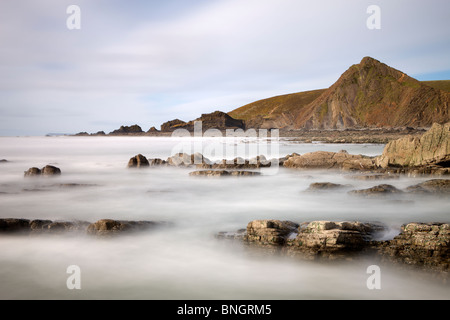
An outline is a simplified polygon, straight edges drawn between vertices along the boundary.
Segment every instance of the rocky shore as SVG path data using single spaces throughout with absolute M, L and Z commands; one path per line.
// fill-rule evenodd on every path
M 384 224 L 374 222 L 344 221 L 339 222 L 331 221 L 324 221 L 298 222 L 274 220 L 256 220 L 248 223 L 247 229 L 234 232 L 221 232 L 216 235 L 218 239 L 232 239 L 245 244 L 262 248 L 267 253 L 274 253 L 309 260 L 353 260 L 371 255 L 376 257 L 381 261 L 385 261 L 402 264 L 413 265 L 424 269 L 441 272 L 447 277 L 450 265 L 450 225 L 445 223 L 407 223 L 402 226 L 399 234 L 391 240 L 380 240 L 388 229 Z

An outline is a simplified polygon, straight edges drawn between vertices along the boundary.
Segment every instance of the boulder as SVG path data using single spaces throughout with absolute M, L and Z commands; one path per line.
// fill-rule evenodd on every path
M 410 136 L 389 142 L 384 149 L 382 155 L 376 158 L 376 164 L 384 168 L 392 166 L 421 166 L 436 165 L 446 167 L 450 167 L 450 122 L 443 125 L 436 123 L 425 133 L 419 138 Z
M 207 177 L 228 176 L 256 176 L 261 174 L 259 172 L 236 170 L 232 170 L 228 171 L 224 170 L 200 170 L 198 171 L 190 172 L 189 176 L 203 176 Z
M 24 175 L 25 177 L 42 176 L 52 176 L 61 175 L 61 170 L 54 166 L 48 165 L 41 169 L 40 169 L 36 167 L 33 167 L 25 171 Z
M 429 180 L 407 188 L 406 191 L 412 193 L 418 193 L 425 194 L 423 193 L 444 194 L 450 194 L 450 179 L 432 179 L 434 180 Z
M 445 223 L 411 223 L 401 226 L 401 233 L 388 243 L 381 252 L 391 260 L 397 261 L 412 265 L 423 266 L 433 269 L 448 271 L 450 264 L 450 225 Z
M 149 159 L 149 165 L 152 166 L 166 166 L 168 165 L 167 161 L 157 158 L 153 158 L 155 159 Z
M 404 192 L 391 185 L 387 184 L 382 184 L 377 186 L 376 186 L 366 189 L 357 190 L 353 190 L 348 192 L 350 195 L 354 195 L 368 197 L 376 197 L 390 195 L 397 194 L 401 194 Z
M 286 242 L 290 234 L 297 232 L 299 225 L 295 223 L 290 221 L 270 220 L 256 220 L 251 222 L 247 226 L 247 233 L 244 239 L 249 242 L 256 243 L 262 245 L 284 245 Z
M 149 162 L 146 157 L 145 157 L 141 154 L 139 154 L 129 160 L 128 164 L 128 168 L 136 168 L 147 167 L 150 165 Z
M 373 159 L 369 157 L 361 155 L 352 155 L 345 152 L 337 152 L 339 153 L 332 152 L 319 151 L 298 155 L 294 155 L 290 156 L 283 162 L 283 166 L 287 168 L 321 169 L 333 169 L 356 170 L 367 170 L 375 168 L 375 164 Z
M 41 175 L 46 176 L 62 175 L 61 174 L 61 170 L 55 166 L 47 165 L 41 171 Z
M 36 167 L 33 167 L 31 168 L 26 171 L 25 171 L 24 175 L 25 177 L 40 176 L 41 174 L 41 169 L 40 169 Z
M 102 236 L 106 236 L 118 234 L 125 232 L 139 231 L 143 231 L 148 230 L 155 227 L 159 225 L 159 223 L 151 221 L 123 221 L 107 219 L 103 219 L 91 224 L 87 228 L 87 234 L 92 235 Z

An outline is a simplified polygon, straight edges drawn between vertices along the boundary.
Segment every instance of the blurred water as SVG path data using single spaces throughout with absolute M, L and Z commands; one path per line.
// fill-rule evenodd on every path
M 246 158 L 258 155 L 263 148 L 237 148 L 241 146 L 263 146 L 264 140 L 197 139 L 182 139 L 142 137 L 22 137 L 18 138 L 0 138 L 0 158 L 10 162 L 0 164 L 0 218 L 11 218 L 94 221 L 105 218 L 128 220 L 152 220 L 173 222 L 170 228 L 103 241 L 82 236 L 72 237 L 0 237 L 0 299 L 52 298 L 83 299 L 111 298 L 156 299 L 290 299 L 343 298 L 450 299 L 449 286 L 424 276 L 413 275 L 387 266 L 383 267 L 383 290 L 368 290 L 366 269 L 373 261 L 362 261 L 345 264 L 320 264 L 275 257 L 253 256 L 245 247 L 214 239 L 214 233 L 245 228 L 248 222 L 255 219 L 279 219 L 300 222 L 315 220 L 346 220 L 377 221 L 387 224 L 392 230 L 386 237 L 394 237 L 402 223 L 417 221 L 449 222 L 450 203 L 448 198 L 383 199 L 360 199 L 347 195 L 346 191 L 387 183 L 402 189 L 428 178 L 406 178 L 384 181 L 365 181 L 350 179 L 349 174 L 329 171 L 263 170 L 260 177 L 209 179 L 189 177 L 189 168 L 153 168 L 129 171 L 126 167 L 129 158 L 141 152 L 148 158 L 168 158 L 181 143 L 184 147 L 199 143 L 204 148 L 236 147 L 237 153 L 232 155 Z M 382 154 L 383 145 L 352 145 L 298 144 L 282 141 L 267 158 L 320 150 L 335 151 L 345 149 L 350 153 L 372 155 Z M 48 164 L 59 166 L 63 174 L 56 178 L 23 179 L 23 172 L 33 166 L 42 167 Z M 350 185 L 346 190 L 316 194 L 303 193 L 312 182 L 330 182 Z M 82 271 L 82 290 L 68 290 L 66 286 L 66 267 L 78 264 Z M 83 185 L 71 188 L 60 186 L 69 182 Z M 219 151 L 211 160 L 222 159 Z

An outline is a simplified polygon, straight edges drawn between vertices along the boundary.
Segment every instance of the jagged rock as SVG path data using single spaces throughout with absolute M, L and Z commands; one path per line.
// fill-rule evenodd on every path
M 335 190 L 344 188 L 349 187 L 341 184 L 337 184 L 328 182 L 319 182 L 317 183 L 312 183 L 306 191 L 307 192 L 311 192 L 329 190 Z
M 283 164 L 284 167 L 289 168 L 321 169 L 327 169 L 362 170 L 374 169 L 375 167 L 373 158 L 361 155 L 353 155 L 343 152 L 338 153 L 321 151 L 317 151 L 300 155 L 291 155 Z
M 87 234 L 92 235 L 102 236 L 106 236 L 113 235 L 125 232 L 140 231 L 146 231 L 161 224 L 156 222 L 150 221 L 123 221 L 107 219 L 103 219 L 91 224 L 87 228 Z
M 407 188 L 406 191 L 410 192 L 411 193 L 424 193 L 445 194 L 449 194 L 450 192 L 450 179 L 432 179 L 434 180 L 429 180 Z
M 392 240 L 388 242 L 382 250 L 383 254 L 393 260 L 403 262 L 409 264 L 423 266 L 433 269 L 443 270 L 448 271 L 450 264 L 450 225 L 443 223 L 411 223 L 401 226 L 401 233 Z
M 232 170 L 228 171 L 224 170 L 202 170 L 198 171 L 190 172 L 189 176 L 204 176 L 208 177 L 225 176 L 253 176 L 260 175 L 260 173 L 259 172 L 236 170 Z
M 256 220 L 251 222 L 247 226 L 247 233 L 244 239 L 249 242 L 254 242 L 263 245 L 284 245 L 286 242 L 290 234 L 297 232 L 299 225 L 295 223 L 290 221 L 270 220 Z
M 5 218 L 7 219 L 0 219 L 0 233 L 11 233 L 24 232 L 28 232 L 30 229 L 30 221 L 26 219 Z
M 103 131 L 99 131 L 93 135 L 97 136 L 104 136 L 107 134 Z
M 377 157 L 376 164 L 384 168 L 392 166 L 419 166 L 438 165 L 444 167 L 450 167 L 450 122 L 444 125 L 434 123 L 430 130 L 423 134 L 421 138 L 413 137 L 407 137 L 392 141 L 387 144 L 381 156 Z
M 123 135 L 138 134 L 143 133 L 142 129 L 140 126 L 136 125 L 131 125 L 133 126 L 122 126 L 118 129 L 111 132 L 110 135 Z
M 348 191 L 350 195 L 355 195 L 369 197 L 375 197 L 389 195 L 397 194 L 401 194 L 404 192 L 400 190 L 391 185 L 385 184 L 380 184 L 382 185 L 375 186 L 371 188 L 365 189 Z
M 147 167 L 150 165 L 149 162 L 146 157 L 145 157 L 141 154 L 139 154 L 129 160 L 128 164 L 128 168 L 136 168 Z
M 182 128 L 187 124 L 184 121 L 177 119 L 163 123 L 161 126 L 161 131 L 164 132 L 170 132 L 180 128 Z

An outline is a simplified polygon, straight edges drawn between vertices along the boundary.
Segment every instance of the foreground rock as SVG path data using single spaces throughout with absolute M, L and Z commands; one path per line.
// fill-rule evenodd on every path
M 392 166 L 416 167 L 423 166 L 435 165 L 443 167 L 450 167 L 450 122 L 444 125 L 434 124 L 430 130 L 423 134 L 420 138 L 416 137 L 407 137 L 389 142 L 385 148 L 382 155 L 376 158 L 376 164 L 384 168 Z
M 34 167 L 31 168 L 26 171 L 25 171 L 24 175 L 25 177 L 42 176 L 54 176 L 61 175 L 61 170 L 54 166 L 48 165 L 41 169 Z
M 401 226 L 401 233 L 392 240 L 379 240 L 388 229 L 380 223 L 365 223 L 356 221 L 350 222 L 316 221 L 299 224 L 291 221 L 269 220 L 254 220 L 247 225 L 246 233 L 240 230 L 236 233 L 220 232 L 218 237 L 224 239 L 236 239 L 245 243 L 264 248 L 269 253 L 276 252 L 287 255 L 311 260 L 322 259 L 351 259 L 364 256 L 368 254 L 374 255 L 383 260 L 388 260 L 398 263 L 404 263 L 421 267 L 431 270 L 435 270 L 447 272 L 450 268 L 450 225 L 443 223 L 411 223 Z
M 401 227 L 401 233 L 382 247 L 382 254 L 392 260 L 403 262 L 407 264 L 423 266 L 432 269 L 448 271 L 450 264 L 450 225 L 442 223 L 409 223 Z
M 128 168 L 135 168 L 148 167 L 150 166 L 149 162 L 146 157 L 145 157 L 141 154 L 139 154 L 129 160 L 128 164 Z
M 150 221 L 123 221 L 107 219 L 103 219 L 91 224 L 87 228 L 87 234 L 91 235 L 104 236 L 109 236 L 119 234 L 125 232 L 150 230 L 148 229 L 155 228 L 161 224 L 156 222 Z
M 319 151 L 298 155 L 294 155 L 289 157 L 282 165 L 287 168 L 306 169 L 332 169 L 355 170 L 367 170 L 376 169 L 375 162 L 373 158 L 361 155 L 351 155 L 344 151 L 338 152 L 339 153 L 332 152 Z
M 198 171 L 194 171 L 189 174 L 191 176 L 202 176 L 209 177 L 228 176 L 256 176 L 261 174 L 262 173 L 251 171 L 241 171 L 233 170 L 235 171 L 217 170 L 202 170 Z

